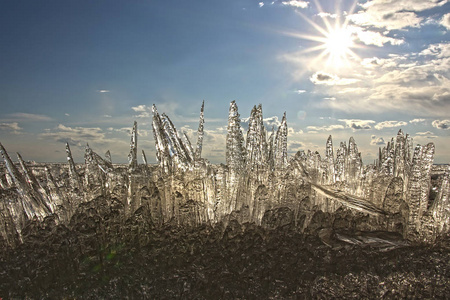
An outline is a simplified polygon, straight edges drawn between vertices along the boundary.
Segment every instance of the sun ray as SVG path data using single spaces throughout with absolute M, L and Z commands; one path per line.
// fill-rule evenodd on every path
M 353 12 L 355 11 L 358 1 L 357 0 L 353 0 L 355 1 L 353 2 L 351 7 L 348 13 L 349 15 L 354 13 Z M 345 18 L 345 19 L 342 25 L 343 27 L 347 27 L 349 20 L 349 18 Z
M 314 22 L 307 17 L 302 13 L 298 11 L 295 12 L 302 17 L 305 20 L 318 31 L 322 34 L 325 35 L 327 34 L 327 30 L 324 29 Z
M 319 61 L 323 61 L 327 67 L 340 68 L 344 66 L 349 67 L 352 61 L 357 61 L 361 59 L 352 49 L 365 48 L 355 43 L 356 37 L 356 33 L 353 27 L 348 25 L 348 20 L 340 9 L 341 1 L 336 1 L 336 17 L 333 25 L 325 15 L 321 15 L 322 17 L 323 25 L 320 25 L 309 18 L 301 12 L 297 10 L 295 12 L 315 29 L 318 33 L 317 35 L 305 34 L 294 32 L 283 32 L 283 34 L 297 38 L 318 43 L 301 51 L 300 53 L 320 52 L 318 56 L 311 62 L 311 66 Z M 326 14 L 318 0 L 314 0 L 318 13 Z M 354 0 L 350 9 L 349 14 L 353 13 L 356 8 L 357 0 Z
M 323 20 L 323 21 L 325 25 L 328 32 L 333 29 L 332 28 L 332 27 L 330 23 L 326 17 L 321 19 Z M 323 13 L 325 12 L 322 8 L 318 0 L 314 0 L 316 6 L 319 12 L 319 13 Z

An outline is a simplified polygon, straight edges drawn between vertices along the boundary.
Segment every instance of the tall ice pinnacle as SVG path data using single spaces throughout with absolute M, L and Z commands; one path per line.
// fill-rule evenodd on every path
M 330 135 L 327 140 L 326 144 L 325 163 L 327 182 L 325 183 L 330 184 L 335 182 L 335 181 L 334 154 L 333 149 L 332 136 Z
M 228 122 L 226 142 L 226 162 L 230 169 L 235 170 L 241 170 L 243 165 L 244 159 L 244 151 L 243 144 L 244 140 L 243 135 L 241 129 L 240 121 L 240 117 L 237 105 L 234 99 L 230 104 Z
M 203 141 L 204 131 L 204 100 L 202 103 L 200 114 L 199 124 L 197 136 L 197 147 L 195 151 L 195 155 L 194 156 L 195 160 L 197 160 L 201 158 L 202 147 Z
M 137 123 L 138 122 L 134 121 L 133 130 L 132 128 L 130 147 L 130 152 L 128 156 L 129 165 L 128 169 L 130 172 L 136 170 L 138 166 L 137 157 Z
M 283 169 L 286 167 L 287 163 L 287 137 L 288 131 L 286 119 L 286 111 L 283 116 L 281 124 L 278 128 L 275 139 L 274 151 L 275 163 L 275 168 L 278 169 Z
M 263 122 L 262 107 L 259 103 L 258 107 L 254 106 L 251 112 L 249 120 L 249 127 L 247 132 L 246 149 L 246 165 L 248 170 L 252 170 L 257 166 L 265 166 L 267 161 L 267 142 L 266 131 Z
M 67 142 L 66 144 L 66 148 L 67 160 L 69 164 L 69 175 L 72 186 L 76 188 L 81 188 L 82 184 L 82 183 L 76 169 L 75 163 L 74 163 L 69 144 Z

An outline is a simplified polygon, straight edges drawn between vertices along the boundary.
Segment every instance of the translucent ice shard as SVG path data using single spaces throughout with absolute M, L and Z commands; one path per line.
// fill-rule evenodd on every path
M 163 128 L 161 118 L 159 114 L 155 105 L 153 103 L 152 110 L 152 125 L 156 150 L 156 158 L 160 165 L 161 172 L 168 173 L 171 164 L 170 163 L 170 158 Z
M 434 200 L 430 210 L 436 224 L 436 228 L 437 234 L 441 234 L 447 232 L 450 228 L 450 198 L 449 200 L 450 192 L 450 167 L 447 166 L 447 168 L 443 176 L 442 181 L 440 185 L 438 194 Z
M 224 212 L 229 213 L 242 203 L 237 203 L 239 183 L 241 178 L 241 174 L 243 170 L 245 160 L 244 153 L 244 140 L 240 123 L 240 117 L 235 100 L 230 103 L 226 142 L 226 161 L 228 168 L 227 197 L 222 205 L 224 208 Z
M 0 152 L 4 160 L 7 169 L 21 197 L 19 199 L 21 202 L 23 209 L 23 211 L 26 215 L 28 219 L 32 219 L 36 217 L 41 220 L 46 216 L 50 214 L 51 212 L 50 208 L 46 206 L 44 201 L 41 195 L 31 188 L 13 163 L 6 150 L 0 142 Z
M 427 210 L 428 204 L 428 199 L 430 187 L 430 176 L 431 166 L 433 161 L 435 148 L 433 143 L 430 143 L 425 146 L 416 145 L 414 153 L 411 170 L 409 177 L 407 198 L 409 209 L 409 217 L 407 227 L 407 235 L 414 238 L 421 230 L 421 219 Z
M 51 214 L 51 219 L 65 224 L 77 222 L 77 212 L 89 206 L 89 212 L 113 209 L 120 221 L 114 230 L 123 226 L 147 233 L 152 226 L 160 227 L 168 223 L 172 226 L 197 226 L 201 224 L 222 224 L 227 228 L 232 224 L 254 224 L 276 228 L 281 224 L 300 224 L 299 230 L 306 233 L 318 231 L 313 226 L 340 227 L 348 226 L 352 230 L 386 230 L 402 233 L 409 239 L 431 241 L 439 235 L 448 233 L 450 224 L 449 194 L 450 171 L 433 164 L 434 145 L 417 146 L 412 159 L 412 139 L 401 131 L 378 154 L 378 162 L 364 166 L 354 138 L 334 149 L 331 135 L 327 139 L 324 153 L 300 150 L 294 157 L 288 158 L 287 140 L 288 130 L 285 113 L 279 127 L 268 136 L 263 122 L 262 105 L 254 106 L 250 114 L 245 139 L 236 102 L 232 101 L 229 108 L 226 141 L 226 164 L 213 165 L 201 157 L 204 133 L 204 103 L 202 103 L 196 144 L 192 144 L 186 134 L 180 135 L 167 114 L 160 115 L 153 105 L 152 124 L 158 165 L 151 166 L 142 150 L 143 165 L 137 163 L 137 122 L 133 126 L 128 164 L 112 164 L 109 150 L 103 158 L 86 145 L 84 170 L 74 163 L 69 145 L 66 146 L 68 165 L 46 164 L 27 164 L 18 154 L 19 167 L 13 163 L 1 144 L 0 151 L 6 163 L 0 165 L 0 197 L 0 240 L 14 241 L 30 218 L 38 222 Z M 148 234 L 142 234 L 139 239 L 148 239 Z M 127 231 L 126 237 L 136 234 Z
M 251 112 L 249 120 L 249 127 L 247 132 L 246 147 L 246 167 L 248 171 L 256 170 L 256 169 L 265 167 L 267 162 L 267 140 L 266 131 L 263 122 L 262 107 L 259 103 L 258 107 L 254 106 Z
M 230 103 L 228 122 L 226 142 L 226 163 L 229 168 L 235 172 L 240 172 L 243 166 L 244 160 L 244 146 L 243 148 L 244 140 L 240 123 L 240 117 L 237 106 L 235 100 Z
M 69 176 L 72 187 L 75 188 L 81 189 L 82 187 L 82 183 L 79 175 L 77 172 L 75 164 L 73 160 L 73 159 L 69 144 L 67 142 L 66 145 L 66 149 L 67 159 L 69 166 Z
M 39 191 L 40 186 L 31 170 L 28 167 L 20 154 L 21 153 L 17 153 L 17 157 L 19 161 L 20 166 L 21 166 L 23 173 L 24 176 L 27 182 L 30 187 L 31 188 L 37 191 L 38 189 Z
M 202 149 L 203 145 L 204 127 L 204 102 L 203 100 L 200 113 L 200 117 L 198 130 L 197 135 L 197 146 L 195 152 L 195 160 L 199 160 L 201 157 Z
M 142 150 L 142 158 L 145 166 L 146 165 L 147 167 L 148 164 L 146 156 L 144 150 Z
M 334 154 L 333 149 L 332 136 L 330 135 L 327 140 L 326 144 L 325 161 L 324 163 L 325 167 L 325 171 L 324 169 L 325 175 L 325 184 L 331 184 L 335 182 Z
M 345 181 L 347 176 L 346 160 L 347 156 L 347 150 L 346 143 L 341 141 L 339 149 L 337 150 L 335 166 L 336 180 L 337 181 Z
M 164 113 L 163 113 L 161 117 L 163 130 L 166 140 L 166 144 L 168 148 L 168 152 L 170 156 L 172 163 L 172 167 L 176 169 L 185 170 L 191 167 L 193 161 L 193 157 L 191 157 L 187 147 L 181 139 L 175 127 L 169 117 Z
M 288 131 L 286 119 L 286 112 L 285 112 L 282 119 L 281 124 L 278 128 L 275 139 L 274 150 L 275 169 L 279 170 L 283 170 L 287 165 L 287 137 Z
M 400 129 L 398 133 L 396 138 L 394 159 L 394 168 L 393 172 L 394 176 L 398 176 L 404 178 L 405 166 L 407 158 L 406 157 L 406 151 L 407 151 L 406 147 L 407 141 L 405 136 L 404 135 L 402 130 Z
M 134 121 L 133 130 L 132 128 L 130 147 L 130 152 L 128 156 L 128 160 L 129 164 L 128 168 L 129 172 L 133 172 L 137 169 L 138 165 L 137 158 L 137 134 L 138 136 L 137 127 L 137 123 L 138 122 Z
M 106 161 L 107 161 L 112 164 L 112 159 L 111 154 L 109 150 L 107 150 L 105 154 L 105 157 Z
M 350 137 L 349 141 L 347 159 L 347 166 L 348 170 L 347 175 L 347 180 L 350 181 L 355 181 L 359 179 L 361 175 L 362 167 L 362 163 L 361 156 L 359 152 L 355 141 L 353 137 Z
M 274 127 L 273 125 L 272 128 L 271 133 L 268 139 L 267 145 L 268 149 L 267 154 L 267 162 L 268 170 L 272 171 L 273 169 L 274 171 L 274 138 L 275 134 Z

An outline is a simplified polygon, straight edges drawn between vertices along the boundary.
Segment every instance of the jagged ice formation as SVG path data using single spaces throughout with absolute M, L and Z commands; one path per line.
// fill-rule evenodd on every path
M 121 207 L 123 219 L 148 210 L 147 221 L 158 227 L 169 223 L 187 227 L 236 221 L 242 224 L 248 222 L 271 227 L 276 214 L 294 215 L 300 231 L 307 232 L 316 212 L 335 213 L 344 211 L 354 217 L 363 216 L 365 221 L 355 225 L 358 230 L 380 230 L 400 233 L 409 240 L 432 242 L 448 232 L 450 223 L 449 192 L 449 169 L 433 165 L 434 144 L 413 147 L 412 139 L 401 130 L 378 154 L 378 159 L 374 164 L 363 166 L 361 154 L 353 137 L 334 148 L 331 136 L 326 140 L 323 158 L 319 152 L 301 151 L 288 158 L 287 144 L 288 132 L 286 112 L 279 127 L 268 129 L 264 123 L 262 105 L 254 106 L 250 113 L 247 131 L 244 135 L 236 101 L 231 101 L 229 110 L 226 143 L 226 164 L 214 165 L 201 157 L 204 137 L 204 101 L 201 107 L 195 150 L 185 132 L 181 136 L 169 117 L 164 113 L 160 115 L 154 104 L 152 108 L 152 124 L 158 165 L 149 165 L 142 149 L 143 164 L 139 164 L 137 159 L 138 139 L 137 121 L 133 124 L 128 165 L 113 164 L 108 150 L 103 158 L 87 145 L 85 149 L 85 164 L 74 164 L 70 147 L 66 143 L 67 165 L 26 163 L 18 153 L 18 164 L 13 163 L 5 148 L 0 143 L 0 151 L 4 161 L 0 183 L 0 236 L 7 247 L 14 247 L 22 242 L 22 229 L 31 221 L 43 222 L 47 217 L 54 217 L 58 223 L 68 224 L 80 205 L 97 201 L 102 197 L 106 197 Z

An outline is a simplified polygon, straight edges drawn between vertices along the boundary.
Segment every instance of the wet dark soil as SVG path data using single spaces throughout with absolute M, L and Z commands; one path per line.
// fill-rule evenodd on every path
M 205 225 L 189 228 L 168 224 L 163 227 L 157 227 L 152 224 L 145 208 L 138 210 L 132 217 L 125 220 L 111 202 L 101 209 L 96 209 L 88 205 L 79 209 L 68 226 L 56 225 L 54 218 L 47 218 L 44 223 L 30 222 L 23 232 L 25 242 L 14 249 L 4 249 L 0 256 L 0 298 L 5 299 L 370 299 L 429 298 L 444 299 L 450 295 L 450 238 L 441 239 L 434 245 L 410 245 L 384 252 L 366 245 L 335 244 L 331 247 L 323 243 L 317 232 L 301 233 L 294 223 L 280 222 L 280 226 L 270 229 L 250 223 L 241 224 L 232 219 L 227 225 L 221 224 L 213 226 Z

